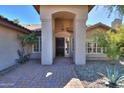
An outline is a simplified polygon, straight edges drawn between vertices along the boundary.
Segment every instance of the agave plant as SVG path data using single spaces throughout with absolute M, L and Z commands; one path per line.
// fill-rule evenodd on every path
M 102 76 L 103 76 L 105 81 L 106 86 L 111 87 L 109 88 L 123 87 L 124 85 L 122 82 L 123 80 L 124 82 L 124 75 L 123 74 L 119 74 L 119 72 L 116 67 L 112 68 L 108 67 L 110 68 L 107 67 L 106 70 L 106 75 L 101 73 L 98 74 Z

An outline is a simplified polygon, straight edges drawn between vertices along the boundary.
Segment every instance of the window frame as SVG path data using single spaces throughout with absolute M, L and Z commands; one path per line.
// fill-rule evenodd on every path
M 41 53 L 41 36 L 37 36 L 38 40 L 38 44 L 39 42 L 38 47 L 38 51 L 35 51 L 34 48 L 34 43 L 32 46 L 32 53 Z
M 106 54 L 104 52 L 104 48 L 103 47 L 99 47 L 98 44 L 97 42 L 86 42 L 86 53 L 89 54 Z M 102 52 L 98 52 L 98 48 L 100 48 L 100 51 Z M 91 52 L 88 52 L 88 49 L 91 49 Z M 90 48 L 89 46 L 88 48 L 88 44 L 91 44 Z M 92 51 L 95 49 L 96 51 L 97 52 Z M 95 47 L 94 46 L 95 44 Z

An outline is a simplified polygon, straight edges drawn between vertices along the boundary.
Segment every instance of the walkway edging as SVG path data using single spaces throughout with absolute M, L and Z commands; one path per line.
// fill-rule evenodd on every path
M 75 73 L 76 78 L 72 78 L 70 82 L 65 85 L 64 88 L 84 88 L 83 85 L 77 75 L 74 69 L 73 70 L 74 75 Z

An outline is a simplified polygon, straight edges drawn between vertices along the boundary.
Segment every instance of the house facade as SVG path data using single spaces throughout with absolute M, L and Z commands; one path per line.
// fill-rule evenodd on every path
M 69 6 L 66 5 L 62 6 L 36 6 L 36 8 L 40 15 L 41 21 L 42 30 L 41 32 L 42 38 L 41 45 L 41 64 L 45 65 L 49 65 L 53 64 L 53 61 L 57 56 L 72 57 L 73 60 L 75 64 L 80 65 L 82 65 L 86 63 L 86 56 L 85 45 L 86 27 L 87 29 L 86 22 L 88 17 L 88 13 L 92 8 L 91 6 L 85 5 L 75 6 L 71 5 Z
M 87 29 L 86 22 L 88 17 L 88 13 L 92 8 L 92 6 L 85 5 L 75 6 L 70 6 L 66 5 L 62 6 L 41 6 L 37 5 L 39 6 L 34 6 L 38 13 L 39 13 L 41 21 L 41 26 L 40 31 L 38 30 L 39 34 L 38 32 L 37 35 L 40 35 L 39 38 L 38 45 L 30 46 L 30 49 L 29 47 L 26 49 L 32 52 L 31 58 L 41 57 L 41 64 L 45 65 L 49 65 L 53 64 L 55 58 L 59 56 L 68 57 L 72 57 L 73 61 L 78 65 L 81 65 L 86 63 L 85 40 L 86 30 L 86 27 Z M 17 50 L 21 48 L 21 45 L 17 37 L 20 34 L 26 34 L 31 33 L 32 30 L 26 28 L 6 19 L 7 18 L 0 17 L 0 41 L 0 57 L 1 55 L 0 62 L 0 70 L 6 69 L 7 68 L 15 64 L 18 57 Z M 34 47 L 34 50 L 32 50 L 32 47 Z M 38 51 L 38 53 L 35 52 Z
M 74 63 L 77 65 L 82 65 L 86 63 L 86 60 L 103 60 L 108 59 L 106 55 L 104 53 L 105 49 L 98 46 L 97 42 L 94 42 L 93 39 L 97 31 L 107 31 L 112 28 L 116 26 L 118 25 L 116 24 L 121 24 L 121 21 L 117 19 L 116 20 L 112 22 L 112 27 L 110 27 L 104 24 L 100 23 L 90 26 L 86 26 L 86 22 L 88 18 L 88 14 L 93 7 L 93 6 L 84 5 L 76 6 L 69 6 L 66 5 L 62 6 L 34 6 L 38 13 L 39 13 L 41 21 L 41 24 L 27 25 L 21 25 L 23 26 L 13 23 L 15 22 L 10 21 L 5 18 L 0 17 L 0 66 L 0 70 L 6 69 L 7 68 L 15 64 L 17 62 L 14 60 L 18 59 L 17 49 L 21 49 L 20 41 L 16 37 L 21 34 L 28 34 L 32 32 L 35 32 L 38 38 L 37 44 L 30 46 L 24 48 L 28 51 L 26 52 L 31 52 L 31 59 L 41 59 L 41 64 L 45 65 L 49 65 L 53 64 L 55 58 L 58 57 L 68 57 L 72 58 Z
M 115 29 L 116 27 L 117 26 L 122 24 L 120 23 L 122 23 L 120 19 L 116 19 L 111 23 L 111 27 L 106 25 L 102 23 L 98 23 L 90 26 L 87 26 L 86 33 L 85 44 L 86 60 L 109 60 L 109 59 L 106 55 L 105 53 L 106 49 L 99 46 L 97 42 L 94 41 L 95 37 L 96 35 L 97 37 L 97 33 L 101 32 L 105 32 L 110 30 L 111 29 Z M 64 37 L 63 43 L 64 43 L 63 47 L 65 48 L 62 50 L 61 49 L 61 44 L 59 48 L 55 50 L 56 56 L 57 57 L 61 56 L 62 57 L 69 57 L 73 58 L 73 54 L 74 44 L 73 34 L 72 30 L 68 30 L 64 32 L 63 29 L 59 29 L 63 27 L 63 24 L 68 24 L 69 26 L 69 22 L 66 19 L 66 23 L 64 19 L 64 22 L 61 22 L 61 19 L 57 19 L 56 22 L 57 20 L 57 31 L 59 32 L 56 32 L 55 36 L 57 39 L 63 37 Z M 41 57 L 41 53 L 42 55 L 41 50 L 42 52 L 41 48 L 41 44 L 42 40 L 40 39 L 42 39 L 41 30 L 42 29 L 40 24 L 36 24 L 38 25 L 25 25 L 23 26 L 29 29 L 31 28 L 34 32 L 35 31 L 38 37 L 38 41 L 37 44 L 33 45 L 32 48 L 32 53 L 31 58 L 38 59 L 42 58 Z M 56 44 L 60 42 L 56 41 Z M 59 53 L 59 51 L 58 50 L 61 50 Z M 32 28 L 33 26 L 33 30 Z M 56 46 L 58 46 L 57 44 Z

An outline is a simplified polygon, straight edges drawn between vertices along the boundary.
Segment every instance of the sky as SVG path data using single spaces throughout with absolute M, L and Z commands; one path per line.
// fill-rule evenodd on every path
M 29 5 L 0 5 L 0 15 L 2 15 L 10 20 L 12 20 L 18 18 L 20 22 L 20 24 L 39 24 L 40 22 L 40 17 L 38 13 L 36 11 L 33 6 Z M 116 18 L 118 18 L 118 15 L 116 13 L 112 13 L 110 17 L 108 17 L 109 12 L 108 11 L 104 6 L 96 6 L 89 12 L 88 16 L 87 25 L 91 25 L 95 24 L 99 22 L 101 22 L 107 25 L 111 26 L 111 22 Z
M 99 22 L 101 22 L 107 25 L 111 26 L 111 22 L 116 18 L 120 18 L 117 12 L 112 12 L 110 16 L 109 15 L 110 12 L 109 12 L 107 8 L 104 7 L 106 6 L 98 5 L 100 6 L 96 6 L 89 12 L 88 16 L 87 25 L 91 25 L 95 24 Z
M 40 17 L 36 10 L 35 10 L 33 6 L 29 5 L 0 5 L 0 15 L 1 15 L 9 19 L 10 20 L 12 20 L 18 18 L 20 22 L 20 24 L 39 24 L 40 22 Z

